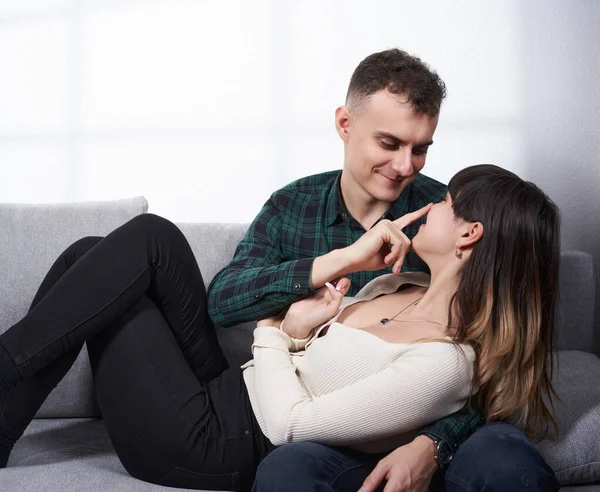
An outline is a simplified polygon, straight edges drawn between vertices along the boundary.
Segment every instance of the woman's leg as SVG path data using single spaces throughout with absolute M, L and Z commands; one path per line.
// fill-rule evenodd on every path
M 81 346 L 73 349 L 38 372 L 30 379 L 22 381 L 9 391 L 0 410 L 0 467 L 4 467 L 14 444 L 20 437 L 42 404 L 50 393 L 69 370 L 79 354 Z M 75 242 L 71 245 L 56 259 L 43 280 L 28 310 L 31 311 L 65 272 L 81 257 L 98 242 L 103 238 L 100 237 L 88 237 Z
M 205 287 L 195 258 L 187 241 L 179 229 L 167 220 L 151 214 L 145 214 L 134 218 L 102 239 L 68 270 L 25 317 L 0 336 L 0 396 L 23 379 L 30 379 L 40 370 L 90 339 L 114 322 L 144 295 L 152 299 L 162 312 L 187 359 L 199 377 L 209 379 L 220 373 L 228 365 L 222 353 L 211 350 L 217 343 L 214 328 L 207 314 Z
M 254 418 L 239 367 L 230 369 L 210 380 L 199 381 L 191 368 L 165 318 L 155 304 L 148 297 L 144 296 L 111 326 L 88 342 L 88 349 L 98 400 L 111 440 L 122 463 L 131 475 L 146 481 L 163 485 L 214 490 L 249 490 L 260 458 L 266 453 L 268 445 Z M 201 353 L 204 348 L 196 347 Z

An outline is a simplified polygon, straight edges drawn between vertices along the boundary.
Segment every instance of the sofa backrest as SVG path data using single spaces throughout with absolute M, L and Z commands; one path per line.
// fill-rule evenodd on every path
M 0 226 L 4 234 L 0 249 L 0 334 L 24 315 L 43 276 L 55 258 L 71 243 L 82 236 L 103 235 L 136 215 L 147 211 L 147 202 L 142 197 L 134 199 L 112 202 L 41 206 L 0 204 Z M 595 274 L 591 255 L 578 251 L 563 251 L 561 261 L 558 344 L 561 350 L 594 351 L 594 324 Z M 186 236 L 194 252 L 207 287 L 214 276 L 230 259 L 247 228 L 246 224 L 183 223 L 178 225 Z M 69 373 L 52 393 L 38 413 L 37 417 L 99 417 L 99 411 L 95 400 L 87 355 L 84 349 Z M 248 322 L 229 328 L 216 327 L 220 342 L 231 365 L 241 365 L 251 358 L 250 349 L 255 322 Z

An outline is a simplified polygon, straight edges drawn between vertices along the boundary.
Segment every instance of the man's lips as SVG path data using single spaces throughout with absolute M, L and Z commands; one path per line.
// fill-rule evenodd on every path
M 398 179 L 390 177 L 382 173 L 378 172 L 379 175 L 385 178 L 389 181 L 393 183 L 400 183 L 402 179 L 403 178 Z

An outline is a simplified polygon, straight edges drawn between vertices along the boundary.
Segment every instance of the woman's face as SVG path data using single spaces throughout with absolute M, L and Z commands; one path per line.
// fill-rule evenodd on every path
M 452 200 L 448 192 L 442 201 L 433 205 L 426 217 L 426 223 L 421 226 L 417 234 L 413 239 L 412 244 L 413 248 L 418 255 L 426 261 L 433 256 L 438 257 L 443 257 L 455 254 L 457 245 L 457 241 L 460 235 L 459 228 L 465 222 L 455 217 L 452 207 Z

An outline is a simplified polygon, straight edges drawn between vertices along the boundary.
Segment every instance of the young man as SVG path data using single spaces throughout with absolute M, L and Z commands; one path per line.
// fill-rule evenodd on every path
M 238 247 L 231 263 L 216 275 L 208 290 L 209 315 L 217 325 L 228 326 L 245 321 L 262 319 L 278 314 L 293 302 L 314 292 L 326 283 L 347 275 L 352 281 L 348 295 L 352 296 L 371 279 L 384 273 L 400 273 L 399 264 L 384 270 L 348 274 L 341 250 L 353 243 L 382 219 L 393 220 L 441 199 L 447 193 L 444 185 L 421 174 L 437 124 L 445 87 L 441 79 L 417 58 L 397 49 L 372 54 L 361 62 L 352 76 L 345 105 L 336 110 L 335 120 L 337 132 L 344 143 L 344 170 L 323 173 L 298 180 L 273 194 L 256 218 Z M 258 492 L 284 490 L 288 492 L 311 490 L 374 490 L 384 479 L 389 483 L 385 490 L 425 491 L 437 469 L 436 480 L 445 481 L 448 490 L 559 490 L 553 473 L 520 431 L 506 424 L 492 424 L 473 434 L 484 422 L 482 411 L 466 409 L 423 428 L 413 442 L 399 448 L 387 456 L 362 454 L 345 448 L 333 448 L 313 443 L 294 443 L 275 449 L 260 465 L 254 488 Z M 427 266 L 410 251 L 400 269 L 427 271 Z M 423 219 L 405 228 L 404 233 L 412 240 Z

